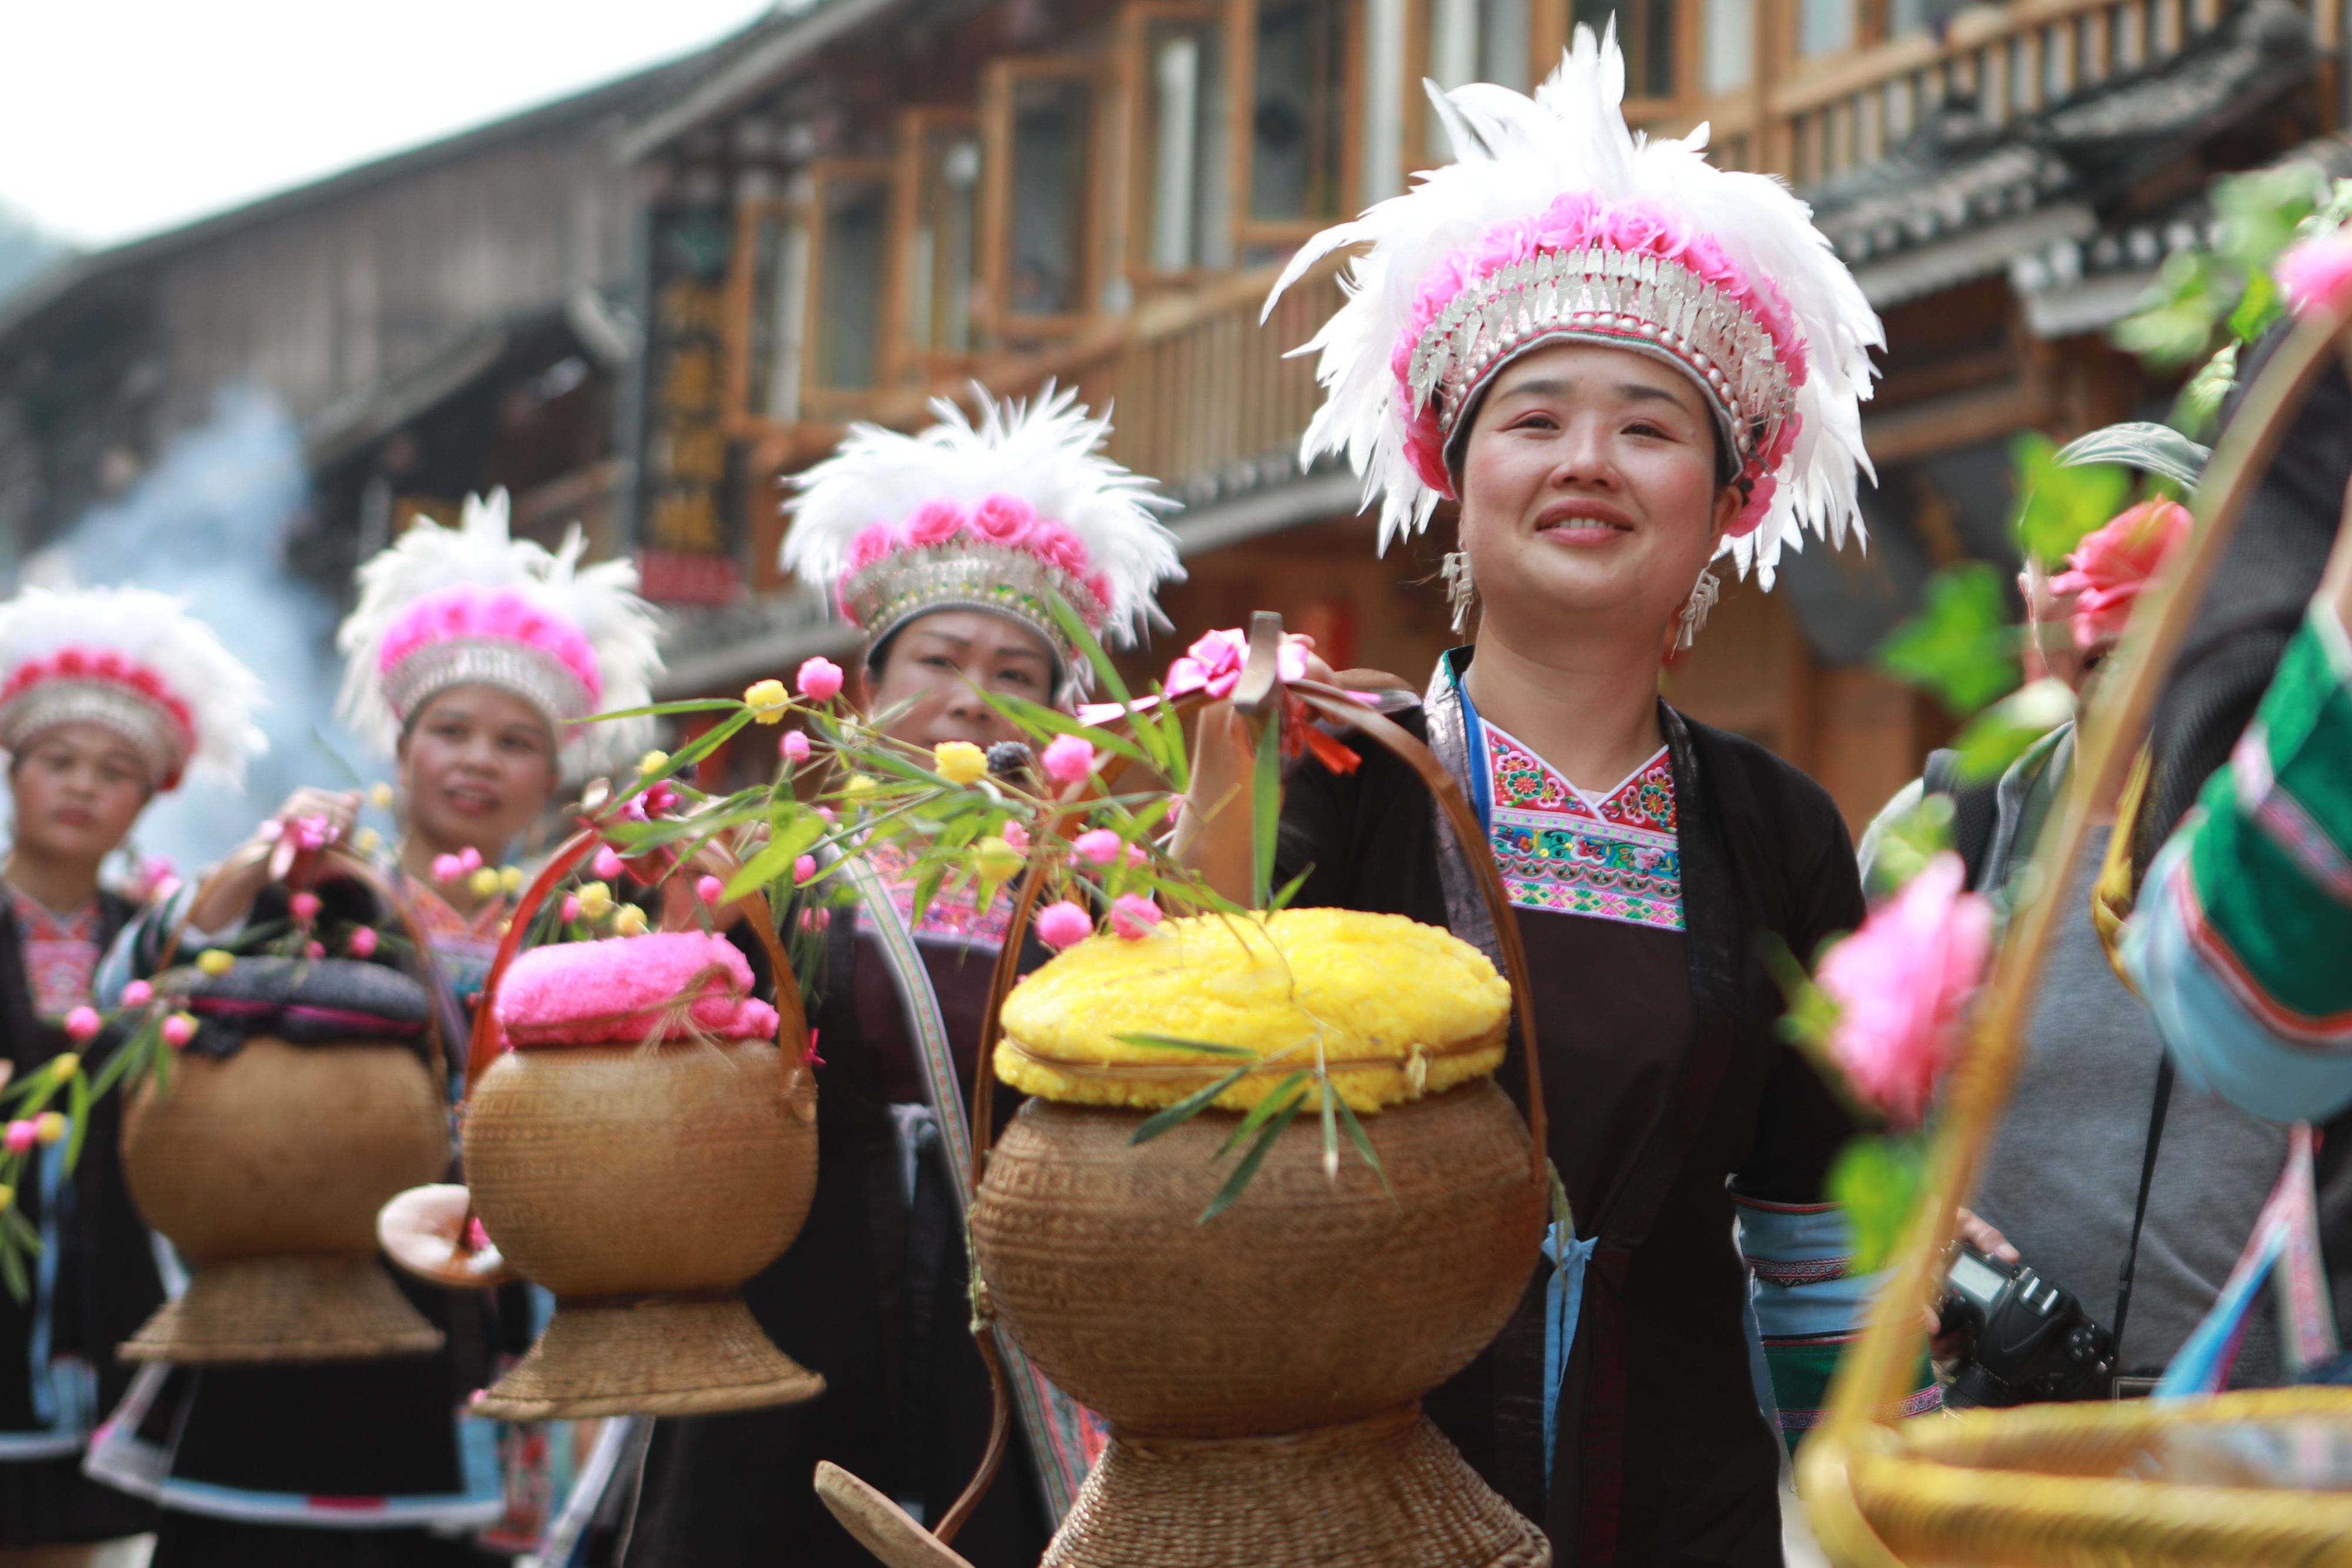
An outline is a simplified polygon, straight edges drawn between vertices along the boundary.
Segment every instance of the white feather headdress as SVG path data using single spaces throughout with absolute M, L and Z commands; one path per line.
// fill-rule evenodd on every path
M 1160 581 L 1182 579 L 1173 537 L 1152 514 L 1173 504 L 1153 494 L 1149 482 L 1100 454 L 1110 425 L 1049 384 L 1032 402 L 998 402 L 976 385 L 977 422 L 949 399 L 934 400 L 939 423 L 911 436 L 865 423 L 855 425 L 834 455 L 799 476 L 781 564 L 824 594 L 877 646 L 909 618 L 939 609 L 978 608 L 1010 615 L 1039 632 L 1059 657 L 1066 679 L 1083 683 L 1087 670 L 1049 607 L 1057 593 L 1108 641 L 1125 643 L 1159 614 L 1153 593 Z
M 75 721 L 98 722 L 130 739 L 147 759 L 159 789 L 172 789 L 190 764 L 234 782 L 242 780 L 246 761 L 267 749 L 267 739 L 251 719 L 264 695 L 257 676 L 226 648 L 210 626 L 189 613 L 187 600 L 138 587 L 47 588 L 28 585 L 0 608 L 0 748 L 14 750 L 55 724 Z
M 1423 174 L 1415 187 L 1318 236 L 1297 254 L 1272 293 L 1276 298 L 1324 256 L 1361 246 L 1343 282 L 1349 298 L 1310 343 L 1328 397 L 1303 440 L 1305 456 L 1344 451 L 1366 482 L 1366 503 L 1382 497 L 1381 546 L 1423 528 L 1439 498 L 1452 495 L 1447 450 L 1493 374 L 1521 353 L 1552 342 L 1587 340 L 1647 353 L 1689 373 L 1707 396 L 1737 457 L 1747 501 L 1728 546 L 1743 573 L 1753 564 L 1769 588 L 1781 548 L 1801 549 L 1805 528 L 1842 544 L 1849 526 L 1860 532 L 1854 475 L 1866 470 L 1858 403 L 1870 394 L 1870 348 L 1884 342 L 1882 328 L 1853 278 L 1811 221 L 1810 209 L 1771 176 L 1718 170 L 1705 161 L 1706 125 L 1683 139 L 1644 139 L 1622 120 L 1623 66 L 1612 26 L 1601 41 L 1580 26 L 1560 68 L 1531 98 L 1486 83 L 1429 93 L 1458 161 Z
M 508 501 L 503 490 L 466 499 L 459 527 L 452 530 L 421 517 L 356 572 L 360 598 L 337 633 L 347 664 L 338 712 L 355 731 L 387 752 L 395 747 L 406 721 L 433 695 L 456 685 L 489 684 L 522 696 L 548 718 L 572 760 L 593 768 L 636 753 L 650 735 L 648 720 L 623 720 L 583 727 L 577 722 L 593 713 L 643 706 L 660 667 L 655 610 L 638 595 L 635 566 L 620 560 L 582 565 L 586 541 L 575 525 L 556 551 L 509 536 Z

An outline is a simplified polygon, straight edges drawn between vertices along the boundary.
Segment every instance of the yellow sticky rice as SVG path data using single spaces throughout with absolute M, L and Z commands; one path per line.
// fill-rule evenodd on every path
M 1026 977 L 1006 999 L 995 1063 L 1001 1080 L 1029 1093 L 1061 1101 L 1147 1108 L 1171 1105 L 1244 1064 L 1240 1058 L 1121 1041 L 1118 1035 L 1148 1034 L 1240 1048 L 1269 1061 L 1216 1097 L 1219 1108 L 1247 1111 L 1276 1090 L 1294 1069 L 1315 1067 L 1318 1042 L 1340 1096 L 1350 1108 L 1368 1113 L 1493 1073 L 1504 1057 L 1510 988 L 1482 953 L 1445 931 L 1396 916 L 1316 907 L 1241 917 L 1205 915 L 1166 920 L 1139 941 L 1102 935 L 1079 942 Z M 1321 1104 L 1309 1079 L 1308 1108 Z

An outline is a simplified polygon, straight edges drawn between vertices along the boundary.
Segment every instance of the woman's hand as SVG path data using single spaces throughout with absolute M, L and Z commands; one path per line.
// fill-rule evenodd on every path
M 467 1289 L 495 1285 L 519 1277 L 487 1237 L 467 1235 L 472 1212 L 468 1189 L 463 1186 L 441 1184 L 407 1189 L 386 1203 L 377 1217 L 377 1239 L 385 1254 L 406 1271 L 431 1282 L 452 1288 Z
M 1189 789 L 1176 827 L 1172 849 L 1181 862 L 1200 873 L 1220 894 L 1236 903 L 1247 904 L 1252 891 L 1250 796 L 1254 758 L 1246 721 L 1235 712 L 1231 698 L 1207 704 L 1198 714 Z M 1307 652 L 1305 678 L 1328 684 L 1335 678 L 1331 667 L 1316 653 L 1312 637 L 1295 633 L 1286 642 Z
M 297 821 L 324 820 L 329 825 L 331 841 L 348 841 L 363 799 L 359 791 L 332 791 L 305 787 L 297 789 L 226 860 L 191 905 L 185 918 L 197 931 L 218 932 L 242 921 L 268 877 L 268 862 L 287 826 Z

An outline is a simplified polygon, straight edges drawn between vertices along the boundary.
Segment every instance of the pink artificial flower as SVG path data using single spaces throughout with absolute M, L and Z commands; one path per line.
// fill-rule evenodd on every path
M 831 699 L 841 691 L 845 676 L 839 666 L 823 656 L 814 656 L 803 663 L 796 673 L 795 686 L 800 695 L 811 701 L 822 702 Z
M 326 948 L 322 943 L 314 939 L 305 944 L 305 956 L 312 959 L 323 958 L 326 954 Z
M 184 1049 L 194 1037 L 197 1026 L 194 1018 L 186 1012 L 174 1012 L 163 1020 L 160 1030 L 161 1035 L 167 1046 L 175 1051 Z
M 820 805 L 814 809 L 821 821 L 829 826 L 837 824 L 839 815 L 832 807 Z
M 853 573 L 875 563 L 890 554 L 899 540 L 888 524 L 874 524 L 860 532 L 853 542 L 846 562 L 847 570 Z
M 1079 859 L 1097 865 L 1108 865 L 1119 858 L 1123 845 L 1118 834 L 1110 829 L 1095 829 L 1080 834 L 1073 842 L 1074 852 Z
M 436 883 L 446 886 L 456 883 L 467 874 L 459 855 L 445 853 L 435 857 L 431 863 L 431 873 Z
M 1062 734 L 1050 743 L 1042 754 L 1041 764 L 1047 777 L 1058 785 L 1066 786 L 1075 784 L 1089 776 L 1096 764 L 1095 747 L 1081 737 Z
M 597 880 L 613 883 L 623 875 L 624 862 L 616 851 L 608 845 L 599 848 L 592 859 L 592 870 Z
M 1029 851 L 1032 841 L 1030 833 L 1024 825 L 1017 821 L 1007 821 L 1002 834 L 1007 844 L 1017 852 L 1024 854 Z
M 1163 685 L 1165 695 L 1171 698 L 1199 691 L 1218 701 L 1232 695 L 1248 657 L 1248 636 L 1240 629 L 1213 630 L 1195 642 L 1183 655 L 1171 663 Z M 1307 653 L 1303 645 L 1286 637 L 1278 654 L 1277 669 L 1286 683 L 1305 678 L 1307 672 Z
M 2088 649 L 2103 639 L 2120 636 L 2137 599 L 2190 533 L 2193 520 L 2186 508 L 2174 501 L 2154 500 L 2134 506 L 2084 538 L 2066 559 L 2070 570 L 2051 580 L 2052 593 L 2077 595 L 2072 618 L 2076 646 Z
M 78 1043 L 85 1043 L 98 1036 L 103 1026 L 103 1020 L 95 1009 L 85 1005 L 71 1009 L 64 1018 L 62 1028 L 68 1038 Z
M 307 924 L 315 920 L 320 911 L 321 902 L 318 894 L 306 891 L 292 894 L 289 902 L 289 913 L 298 923 Z
M 152 986 L 147 980 L 132 980 L 123 988 L 121 997 L 121 1005 L 126 1009 L 137 1009 L 145 1007 L 152 1002 L 153 994 Z
M 457 859 L 461 872 L 468 875 L 482 867 L 483 860 L 478 849 L 468 846 L 457 853 Z
M 1979 983 L 1991 948 L 1993 911 L 1984 896 L 1961 890 L 1966 872 L 1958 854 L 1940 852 L 1898 893 L 1872 912 L 1860 929 L 1832 947 L 1818 964 L 1817 984 L 1839 1007 L 1826 1047 L 1860 1097 L 1879 1107 L 1899 1129 L 1918 1125 L 1939 1079 L 1956 1056 L 1963 1014 Z
M 5 1134 L 5 1147 L 8 1153 L 21 1155 L 28 1153 L 38 1144 L 38 1125 L 31 1120 L 18 1119 L 8 1122 Z
M 1150 855 L 1140 844 L 1128 844 L 1125 849 L 1125 861 L 1129 867 L 1139 867 L 1150 863 Z
M 560 908 L 560 920 L 567 925 L 577 922 L 580 917 L 580 901 L 576 895 L 568 894 L 562 899 Z
M 907 521 L 905 531 L 908 542 L 917 547 L 935 545 L 950 539 L 961 530 L 966 521 L 965 513 L 954 503 L 941 499 L 936 499 L 921 505 Z
M 353 958 L 365 959 L 371 957 L 377 951 L 379 937 L 377 931 L 372 927 L 358 926 L 352 931 L 346 939 L 346 949 Z
M 1030 537 L 1025 547 L 1033 553 L 1072 577 L 1082 580 L 1087 574 L 1090 560 L 1084 544 L 1072 530 L 1058 523 L 1040 521 Z
M 831 916 L 831 910 L 822 907 L 813 907 L 803 910 L 801 917 L 801 926 L 804 931 L 822 932 L 829 926 Z
M 1027 541 L 1037 524 L 1037 515 L 1034 507 L 1024 499 L 1006 494 L 993 494 L 981 500 L 971 515 L 971 527 L 974 533 L 997 544 L 1018 547 Z
M 1113 932 L 1120 938 L 1130 941 L 1142 939 L 1161 920 L 1161 912 L 1149 894 L 1126 894 L 1113 899 L 1111 909 L 1111 925 Z
M 2347 228 L 2294 245 L 2284 251 L 2272 266 L 2273 278 L 2297 315 L 2307 315 L 2317 309 L 2334 309 L 2352 301 L 2352 228 Z
M 803 854 L 795 858 L 793 869 L 793 881 L 796 885 L 804 884 L 814 879 L 817 873 L 817 862 L 814 855 Z
M 315 850 L 324 847 L 334 835 L 331 822 L 324 815 L 298 818 L 290 825 L 299 847 L 307 850 Z
M 706 905 L 715 906 L 721 902 L 724 894 L 724 884 L 716 875 L 704 875 L 696 882 L 695 888 L 698 898 Z
M 1058 952 L 1093 935 L 1093 920 L 1081 906 L 1070 900 L 1061 900 L 1038 912 L 1035 924 L 1036 935 L 1043 945 Z
M 780 756 L 790 765 L 797 767 L 806 762 L 811 755 L 810 742 L 804 732 L 796 729 L 787 731 L 780 737 L 779 747 Z

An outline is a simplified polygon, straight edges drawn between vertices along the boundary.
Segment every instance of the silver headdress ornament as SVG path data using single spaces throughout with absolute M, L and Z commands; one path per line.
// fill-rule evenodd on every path
M 236 783 L 242 780 L 246 760 L 267 750 L 267 740 L 250 716 L 264 699 L 259 678 L 223 645 L 212 628 L 188 612 L 188 600 L 137 587 L 49 588 L 28 586 L 0 607 L 0 748 L 16 751 L 57 724 L 86 720 L 124 736 L 140 751 L 159 790 L 173 788 L 190 764 Z
M 586 541 L 575 525 L 556 551 L 509 536 L 507 496 L 467 497 L 458 528 L 451 529 L 419 517 L 394 542 L 358 570 L 359 601 L 337 633 L 347 664 L 338 712 L 354 730 L 386 752 L 394 748 L 406 724 L 430 697 L 458 685 L 488 685 L 518 695 L 545 716 L 564 748 L 566 762 L 592 771 L 638 753 L 650 735 L 650 721 L 640 717 L 581 727 L 579 721 L 595 713 L 640 707 L 650 702 L 650 681 L 661 669 L 655 610 L 636 593 L 637 570 L 626 560 L 582 565 Z
M 1869 349 L 1885 341 L 1880 322 L 1801 203 L 1772 176 L 1719 170 L 1706 162 L 1706 125 L 1682 139 L 1644 139 L 1622 120 L 1623 66 L 1612 26 L 1599 41 L 1582 26 L 1559 70 L 1529 98 L 1487 83 L 1428 93 L 1458 161 L 1422 174 L 1415 188 L 1315 237 L 1292 258 L 1267 305 L 1330 253 L 1359 246 L 1344 281 L 1347 301 L 1301 352 L 1315 352 L 1327 397 L 1302 442 L 1305 458 L 1343 451 L 1366 482 L 1365 503 L 1381 497 L 1381 547 L 1423 528 L 1439 499 L 1454 496 L 1453 461 L 1481 393 L 1505 364 L 1538 347 L 1580 340 L 1641 352 L 1684 371 L 1706 395 L 1731 455 L 1745 501 L 1726 549 L 1769 588 L 1782 548 L 1801 549 L 1806 528 L 1838 544 L 1861 528 L 1854 476 L 1870 468 L 1861 440 L 1859 403 L 1871 393 Z
M 1153 592 L 1160 581 L 1182 579 L 1172 536 L 1152 514 L 1173 504 L 1153 494 L 1149 481 L 1100 455 L 1110 423 L 1077 404 L 1075 392 L 1047 385 L 1031 402 L 999 402 L 975 384 L 976 423 L 947 398 L 932 402 L 940 422 L 911 436 L 865 423 L 855 425 L 833 455 L 800 475 L 781 561 L 867 634 L 869 652 L 916 616 L 947 609 L 979 609 L 1007 615 L 1037 632 L 1055 653 L 1065 690 L 1084 686 L 1091 672 L 1051 608 L 1056 593 L 1104 640 L 1122 645 L 1159 616 Z

